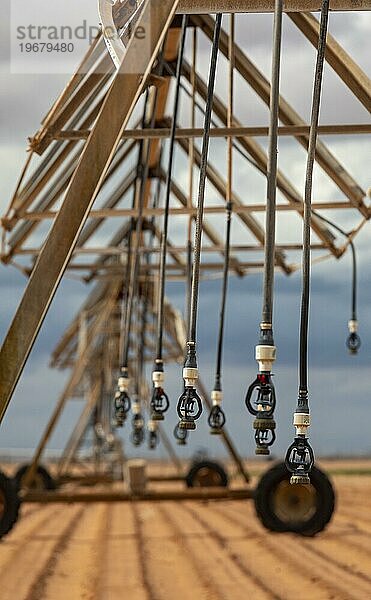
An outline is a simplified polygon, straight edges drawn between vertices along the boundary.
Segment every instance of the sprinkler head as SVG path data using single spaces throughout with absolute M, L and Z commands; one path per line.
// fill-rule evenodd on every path
M 143 443 L 145 435 L 144 426 L 145 425 L 143 417 L 140 411 L 140 404 L 136 401 L 133 405 L 133 411 L 134 415 L 132 421 L 132 425 L 133 429 L 131 439 L 134 446 L 139 446 Z
M 174 430 L 174 436 L 178 445 L 182 445 L 182 446 L 187 444 L 188 432 L 186 429 L 181 429 L 178 424 L 177 424 Z
M 123 427 L 124 424 L 127 418 L 128 413 L 131 407 L 131 402 L 129 397 L 126 391 L 117 391 L 115 395 L 114 404 L 115 415 L 116 423 L 117 427 Z
M 285 461 L 287 469 L 292 473 L 290 481 L 291 484 L 309 484 L 310 482 L 309 474 L 314 464 L 314 453 L 306 437 L 297 435 L 295 438 L 293 443 L 289 448 L 286 455 Z
M 208 422 L 210 429 L 210 434 L 215 435 L 219 435 L 222 433 L 222 429 L 225 424 L 226 420 L 225 415 L 223 411 L 220 406 L 214 405 L 211 410 L 208 418 Z
M 274 385 L 273 385 L 270 372 L 259 372 L 256 379 L 249 387 L 245 399 L 246 407 L 251 414 L 257 417 L 264 418 L 268 418 L 272 416 L 276 405 L 276 398 Z
M 164 391 L 162 387 L 154 387 L 153 391 L 150 404 L 151 408 L 151 419 L 155 421 L 164 421 L 164 415 L 167 411 L 170 405 L 169 399 L 167 395 Z
M 137 430 L 138 431 L 143 429 L 144 427 L 144 420 L 141 414 L 139 413 L 134 415 L 132 421 L 133 429 Z
M 151 419 L 148 422 L 148 429 L 149 435 L 148 442 L 148 446 L 150 450 L 155 450 L 159 442 L 159 437 L 157 427 L 157 423 L 155 420 Z
M 202 403 L 201 399 L 194 388 L 190 386 L 186 386 L 183 393 L 178 400 L 177 412 L 180 419 L 179 426 L 180 429 L 191 430 L 196 430 L 196 425 L 195 421 L 202 415 Z
M 149 434 L 148 445 L 150 450 L 155 450 L 158 445 L 159 441 L 158 435 L 156 431 L 151 431 Z
M 358 353 L 361 345 L 361 341 L 359 336 L 357 332 L 358 330 L 358 323 L 357 319 L 353 318 L 348 322 L 349 335 L 346 342 L 347 347 L 350 353 L 354 355 Z
M 346 343 L 348 349 L 350 354 L 352 355 L 356 355 L 361 346 L 361 342 L 360 338 L 358 334 L 354 332 L 352 332 L 348 337 Z
M 272 382 L 270 371 L 262 371 L 258 373 L 256 380 L 252 383 L 248 389 L 245 400 L 246 407 L 250 413 L 256 417 L 253 424 L 256 445 L 255 454 L 260 455 L 270 455 L 269 447 L 273 444 L 276 438 L 274 430 L 276 426 L 273 415 L 276 404 L 275 388 Z M 259 351 L 266 347 L 258 346 Z M 275 348 L 268 345 L 268 349 Z
M 144 429 L 134 429 L 131 436 L 131 440 L 134 446 L 138 447 L 143 443 L 145 435 Z
M 255 440 L 256 444 L 255 455 L 269 455 L 270 451 L 269 449 L 274 443 L 276 438 L 275 431 L 276 424 L 273 418 L 261 418 L 257 417 L 254 421 L 253 426 L 255 430 Z

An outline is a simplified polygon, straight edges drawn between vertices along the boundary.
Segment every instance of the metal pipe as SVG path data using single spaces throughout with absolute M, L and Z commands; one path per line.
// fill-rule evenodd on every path
M 255 13 L 274 12 L 274 0 L 181 0 L 177 9 L 178 14 L 237 13 Z M 371 10 L 371 0 L 331 0 L 331 11 L 356 11 Z M 321 6 L 320 0 L 286 0 L 284 8 L 284 12 L 315 12 L 320 10 Z
M 216 138 L 243 137 L 267 137 L 269 132 L 269 128 L 264 126 L 248 127 L 242 127 L 233 126 L 229 127 L 215 127 L 210 129 L 210 137 Z M 367 134 L 371 133 L 371 124 L 332 124 L 328 125 L 320 125 L 317 132 L 322 135 L 338 135 Z M 130 139 L 137 140 L 150 138 L 151 139 L 164 139 L 170 137 L 170 128 L 159 128 L 149 129 L 130 129 L 123 132 L 122 139 Z M 278 136 L 309 136 L 310 125 L 289 125 L 278 127 Z M 66 140 L 87 139 L 90 134 L 90 130 L 66 130 L 56 133 L 54 137 L 57 140 Z M 176 139 L 180 139 L 201 138 L 203 134 L 203 129 L 192 127 L 190 128 L 177 128 L 175 135 Z
M 137 213 L 135 209 L 126 208 L 128 209 L 103 208 L 90 211 L 89 219 L 135 217 Z M 345 201 L 336 201 L 322 202 L 320 201 L 313 203 L 313 208 L 317 210 L 329 210 L 350 209 L 351 205 Z M 56 218 L 58 211 L 45 211 L 43 212 L 31 212 L 20 215 L 19 219 L 30 221 L 41 221 Z M 265 212 L 266 208 L 266 204 L 251 204 L 247 205 L 233 205 L 232 212 L 236 214 L 241 214 L 259 212 Z M 179 216 L 190 215 L 195 216 L 196 212 L 196 208 L 189 208 L 185 206 L 183 207 L 174 207 L 169 209 L 169 214 L 173 216 Z M 225 206 L 214 205 L 205 207 L 205 214 L 225 214 Z M 148 208 L 144 210 L 144 217 L 163 216 L 163 208 Z M 278 212 L 296 211 L 298 207 L 295 207 L 290 204 L 277 204 L 276 209 Z M 6 225 L 7 220 L 2 218 L 2 223 Z M 22 251 L 17 251 L 13 254 L 22 254 Z
M 105 492 L 83 492 L 71 491 L 67 492 L 36 491 L 28 492 L 22 499 L 22 503 L 62 503 L 81 502 L 85 503 L 100 502 L 126 502 L 135 500 L 136 502 L 151 501 L 149 502 L 171 500 L 238 500 L 249 499 L 253 497 L 253 489 L 249 488 L 230 489 L 226 488 L 200 488 L 202 487 L 182 490 L 175 490 L 147 491 L 140 495 L 136 495 L 109 490 Z

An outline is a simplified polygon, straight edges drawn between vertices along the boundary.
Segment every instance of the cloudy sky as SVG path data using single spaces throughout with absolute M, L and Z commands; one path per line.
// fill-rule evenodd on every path
M 310 342 L 310 391 L 313 419 L 311 438 L 318 454 L 352 453 L 361 454 L 371 453 L 371 442 L 368 424 L 371 418 L 369 375 L 371 364 L 371 324 L 370 227 L 368 223 L 357 239 L 359 267 L 359 317 L 362 348 L 357 358 L 349 356 L 346 350 L 347 322 L 350 316 L 350 257 L 348 253 L 340 262 L 330 261 L 316 266 L 313 270 Z M 67 373 L 57 373 L 48 369 L 49 356 L 58 339 L 90 290 L 82 284 L 67 279 L 59 289 L 0 430 L 0 448 L 32 448 L 37 442 L 66 379 Z M 37 130 L 41 120 L 67 80 L 68 74 L 11 74 L 9 29 L 10 17 L 9 4 L 1 22 L 0 87 L 0 213 L 5 211 L 25 158 L 26 138 Z M 248 455 L 253 453 L 252 424 L 243 402 L 246 389 L 256 374 L 254 347 L 257 341 L 261 306 L 261 275 L 252 275 L 242 280 L 231 278 L 226 331 L 225 360 L 223 379 L 228 424 L 241 452 Z M 300 272 L 288 278 L 278 273 L 276 280 L 275 331 L 278 359 L 274 369 L 278 401 L 278 440 L 275 447 L 275 454 L 283 453 L 292 438 L 291 414 L 295 406 L 297 391 L 297 360 L 300 290 Z M 305 120 L 309 119 L 313 68 L 315 56 L 314 49 L 285 16 L 281 88 L 286 98 Z M 213 377 L 220 281 L 202 283 L 200 303 L 199 356 L 201 375 L 211 390 Z M 331 69 L 327 68 L 325 73 L 321 123 L 368 123 L 368 113 Z M 366 72 L 370 74 L 371 56 L 369 49 L 370 13 L 337 13 L 330 16 L 330 31 Z M 270 66 L 272 17 L 268 15 L 244 15 L 237 19 L 237 42 L 269 78 Z M 363 189 L 370 187 L 370 137 L 339 136 L 323 138 L 333 153 L 345 166 Z M 24 278 L 14 269 L 0 266 L 0 341 L 4 337 L 26 284 Z M 266 106 L 236 77 L 236 114 L 245 125 L 266 125 L 268 115 Z M 303 191 L 305 155 L 296 141 L 280 139 L 280 166 L 298 190 Z M 235 173 L 235 186 L 240 196 L 248 189 L 253 191 L 252 202 L 264 201 L 265 179 L 241 163 Z M 318 168 L 315 175 L 314 200 L 344 199 L 341 193 Z M 51 443 L 51 448 L 61 448 L 81 406 L 78 401 L 70 404 Z M 278 222 L 278 239 L 289 241 L 301 239 L 300 221 L 280 218 Z M 221 444 L 208 436 L 205 419 L 193 437 L 192 450 L 201 445 L 219 453 Z M 176 400 L 181 384 L 181 374 L 178 367 L 169 367 L 169 393 Z M 359 220 L 358 214 L 344 211 L 341 215 L 327 214 L 350 230 Z M 168 285 L 167 294 L 176 305 L 183 309 L 184 289 L 180 284 Z M 224 147 L 213 141 L 212 159 L 222 173 L 225 169 Z M 225 61 L 220 59 L 217 86 L 218 94 L 225 94 Z M 206 41 L 201 41 L 199 70 L 206 72 L 209 54 Z M 89 10 L 89 24 L 97 24 L 94 0 L 85 0 Z M 183 182 L 186 177 L 184 161 L 177 156 L 177 177 Z M 59 10 L 67 13 L 70 3 L 59 4 Z M 235 239 L 240 241 L 240 229 L 234 224 Z M 175 413 L 168 419 L 175 424 Z

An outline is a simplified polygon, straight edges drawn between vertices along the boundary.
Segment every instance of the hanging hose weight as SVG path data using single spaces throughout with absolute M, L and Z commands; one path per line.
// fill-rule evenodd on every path
M 180 429 L 193 430 L 197 428 L 195 422 L 201 415 L 203 410 L 201 397 L 197 393 L 196 388 L 198 377 L 198 371 L 196 353 L 196 344 L 193 342 L 187 342 L 188 349 L 187 356 L 183 370 L 184 390 L 178 401 L 177 408 L 177 412 L 180 419 L 179 425 Z
M 148 422 L 148 431 L 149 435 L 148 440 L 148 446 L 150 450 L 155 450 L 157 447 L 159 443 L 159 439 L 156 420 L 155 421 L 151 419 Z
M 202 401 L 196 391 L 195 387 L 198 377 L 198 369 L 196 351 L 198 304 L 202 235 L 203 218 L 209 146 L 211 122 L 217 63 L 222 18 L 222 14 L 217 14 L 215 23 L 209 74 L 209 79 L 205 114 L 203 144 L 202 145 L 197 209 L 195 233 L 194 258 L 192 278 L 190 310 L 188 331 L 189 337 L 187 344 L 187 355 L 183 369 L 184 391 L 178 401 L 177 412 L 180 418 L 179 429 L 194 430 L 196 426 L 195 421 L 202 415 Z
M 177 445 L 178 445 L 182 446 L 187 444 L 188 432 L 186 429 L 181 429 L 178 423 L 175 428 L 173 433 L 176 440 Z
M 116 423 L 117 427 L 123 427 L 131 407 L 131 402 L 129 397 L 126 391 L 119 391 L 119 390 L 115 393 L 114 402 L 114 406 Z
M 292 474 L 290 481 L 293 484 L 310 484 L 309 474 L 314 463 L 314 453 L 308 441 L 307 434 L 310 423 L 309 419 L 308 384 L 308 343 L 309 321 L 310 289 L 311 226 L 313 175 L 318 128 L 322 86 L 326 47 L 329 7 L 329 0 L 322 0 L 321 14 L 314 82 L 306 172 L 304 199 L 303 241 L 302 280 L 302 289 L 300 325 L 299 372 L 299 390 L 297 406 L 294 415 L 294 426 L 296 430 L 296 436 L 286 455 L 286 466 Z M 298 433 L 298 431 L 305 431 L 305 433 Z
M 188 17 L 184 15 L 182 21 L 182 30 L 179 50 L 178 53 L 176 75 L 176 86 L 174 98 L 173 113 L 173 117 L 171 127 L 169 157 L 166 180 L 165 207 L 163 231 L 161 242 L 160 264 L 159 279 L 159 289 L 157 313 L 157 332 L 156 355 L 154 370 L 152 374 L 153 390 L 150 404 L 151 406 L 151 416 L 154 421 L 164 420 L 164 416 L 170 405 L 169 399 L 163 389 L 165 379 L 163 361 L 163 340 L 164 318 L 165 290 L 166 264 L 167 255 L 168 237 L 169 213 L 174 154 L 175 144 L 175 137 L 179 107 L 181 77 L 188 21 Z
M 270 105 L 269 141 L 267 172 L 267 198 L 264 269 L 263 286 L 262 319 L 260 330 L 259 344 L 255 347 L 255 357 L 258 363 L 259 372 L 256 379 L 248 389 L 245 400 L 246 406 L 250 413 L 256 416 L 253 424 L 256 446 L 255 453 L 259 455 L 266 455 L 270 454 L 269 447 L 275 442 L 275 435 L 274 430 L 276 425 L 273 416 L 276 403 L 276 396 L 271 377 L 272 366 L 276 358 L 276 349 L 273 336 L 273 313 L 276 219 L 277 167 L 278 143 L 279 97 L 281 57 L 282 25 L 283 0 L 276 0 L 275 7 L 273 29 L 273 42 Z M 256 391 L 258 396 L 253 400 Z

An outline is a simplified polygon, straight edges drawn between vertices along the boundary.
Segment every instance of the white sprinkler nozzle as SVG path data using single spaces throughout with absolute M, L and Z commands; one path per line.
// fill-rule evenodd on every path
M 260 372 L 271 372 L 273 364 L 276 359 L 276 347 L 269 345 L 257 345 L 255 349 L 255 357 L 258 363 Z
M 310 414 L 306 413 L 294 413 L 294 416 L 293 423 L 296 430 L 296 435 L 303 435 L 308 438 L 308 428 L 310 427 L 311 421 Z
M 196 368 L 185 367 L 183 370 L 183 377 L 185 384 L 186 387 L 196 387 L 196 383 L 198 379 L 198 369 Z
M 165 376 L 163 371 L 154 371 L 152 374 L 152 380 L 155 388 L 159 388 L 164 386 L 163 385 L 165 380 Z
M 357 333 L 358 329 L 358 321 L 353 319 L 348 321 L 348 328 L 350 333 Z
M 121 392 L 128 392 L 130 383 L 130 379 L 125 377 L 120 377 L 118 381 L 118 385 L 120 393 Z
M 215 406 L 220 406 L 222 402 L 223 398 L 223 394 L 222 391 L 218 390 L 213 390 L 211 393 L 211 399 L 214 407 Z

